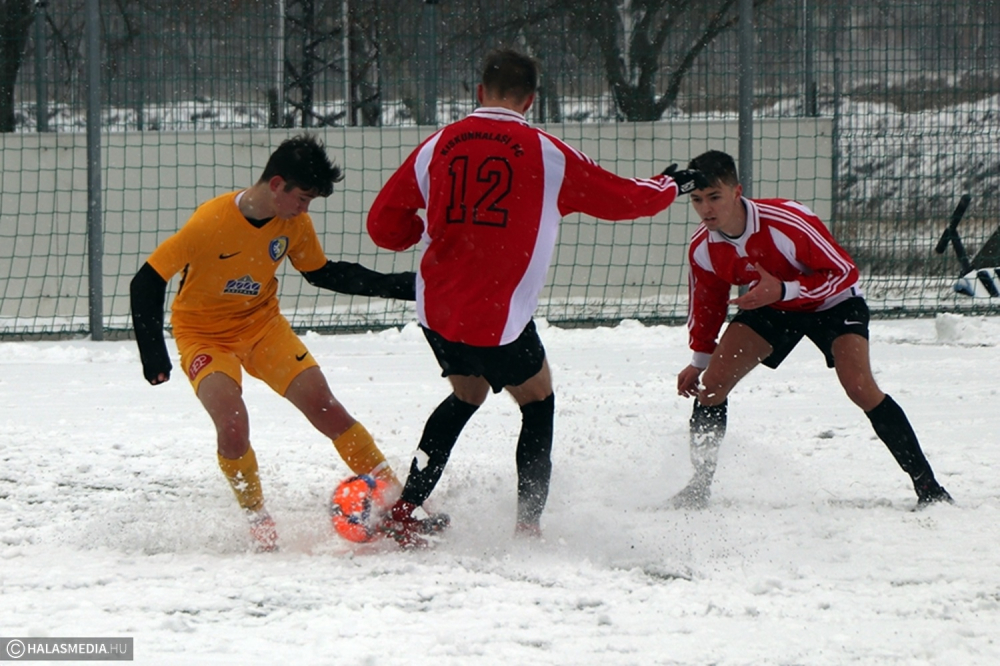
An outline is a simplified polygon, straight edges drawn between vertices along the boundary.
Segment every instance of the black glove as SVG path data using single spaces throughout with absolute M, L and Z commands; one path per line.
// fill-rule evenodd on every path
M 696 189 L 701 189 L 709 187 L 709 184 L 702 172 L 695 170 L 677 170 L 677 164 L 671 164 L 661 173 L 674 180 L 678 187 L 680 194 L 687 194 Z

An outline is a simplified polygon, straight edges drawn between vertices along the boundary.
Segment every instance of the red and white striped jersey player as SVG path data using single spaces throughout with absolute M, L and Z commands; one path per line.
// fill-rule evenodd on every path
M 490 393 L 506 389 L 521 407 L 522 425 L 516 456 L 518 471 L 518 534 L 537 534 L 549 484 L 554 402 L 550 371 L 532 319 L 555 247 L 560 218 L 576 211 L 607 220 L 626 220 L 654 215 L 671 205 L 680 190 L 690 191 L 696 175 L 673 168 L 650 178 L 622 178 L 601 168 L 590 158 L 553 136 L 528 124 L 524 115 L 534 99 L 538 81 L 537 63 L 525 55 L 505 49 L 487 54 L 477 90 L 480 109 L 431 135 L 414 150 L 381 189 L 368 215 L 368 232 L 378 246 L 398 251 L 423 243 L 417 278 L 417 311 L 420 324 L 453 391 L 429 418 L 401 498 L 391 513 L 391 528 L 405 545 L 411 543 L 412 511 L 430 495 L 463 427 Z
M 811 209 L 790 199 L 745 199 L 732 157 L 720 151 L 709 151 L 693 159 L 688 167 L 701 173 L 709 184 L 691 192 L 691 202 L 701 221 L 689 246 L 689 345 L 693 352 L 692 362 L 677 375 L 678 394 L 695 399 L 691 422 L 691 457 L 695 473 L 691 481 L 671 502 L 679 508 L 702 508 L 709 503 L 718 450 L 727 422 L 727 397 L 738 382 L 760 363 L 775 369 L 805 336 L 821 350 L 851 400 L 866 413 L 874 429 L 904 471 L 911 476 L 920 506 L 952 499 L 937 482 L 903 410 L 877 386 L 870 367 L 868 335 L 869 310 L 858 284 L 859 274 L 855 263 Z M 730 305 L 740 308 L 719 339 Z M 732 286 L 747 286 L 743 295 L 731 299 Z

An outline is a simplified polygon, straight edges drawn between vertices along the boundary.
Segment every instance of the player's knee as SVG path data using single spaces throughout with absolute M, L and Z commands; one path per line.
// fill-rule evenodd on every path
M 542 370 L 525 382 L 517 386 L 507 386 L 507 390 L 516 401 L 522 406 L 536 402 L 541 402 L 546 400 L 553 395 L 553 388 L 551 376 L 546 365 Z
M 699 392 L 698 399 L 701 404 L 707 406 L 715 406 L 724 402 L 727 398 L 732 386 L 730 382 L 721 381 L 722 378 L 709 370 L 703 374 L 701 382 L 702 388 Z
M 481 406 L 485 401 L 489 392 L 489 385 L 484 382 L 484 385 L 453 387 L 453 394 L 461 401 L 474 406 Z
M 842 372 L 838 374 L 842 386 L 848 398 L 856 405 L 867 412 L 879 404 L 885 396 L 879 388 L 872 377 L 866 373 L 852 372 Z
M 853 403 L 866 412 L 876 407 L 881 403 L 885 396 L 877 387 L 870 385 L 865 385 L 854 383 L 844 383 L 843 386 L 848 397 Z
M 247 420 L 238 414 L 232 414 L 223 416 L 215 415 L 213 419 L 216 427 L 218 437 L 220 441 L 235 442 L 244 442 L 249 440 L 249 428 Z

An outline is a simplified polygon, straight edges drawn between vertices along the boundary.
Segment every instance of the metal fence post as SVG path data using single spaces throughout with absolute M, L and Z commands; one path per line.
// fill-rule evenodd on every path
M 804 90 L 804 115 L 814 117 L 819 116 L 817 86 L 815 76 L 815 60 L 814 55 L 815 47 L 814 0 L 803 0 L 803 26 L 804 78 L 803 82 Z
M 96 341 L 103 341 L 103 239 L 101 197 L 101 171 L 100 64 L 100 17 L 98 0 L 86 0 L 86 48 L 87 110 L 86 114 L 87 190 L 88 279 L 89 285 L 89 317 L 91 338 Z
M 273 87 L 268 90 L 268 126 L 272 128 L 280 127 L 285 125 L 285 85 L 284 81 L 285 65 L 285 25 L 286 17 L 285 0 L 278 0 L 275 34 L 275 49 L 274 54 L 275 62 Z
M 351 25 L 349 0 L 343 0 L 342 9 L 343 32 L 342 37 L 342 51 L 344 78 L 343 84 L 344 106 L 344 126 L 356 126 L 356 106 L 354 102 L 351 62 L 351 48 L 350 37 Z
M 434 125 L 438 122 L 436 117 L 438 94 L 437 80 L 436 33 L 438 13 L 437 5 L 439 0 L 424 0 L 420 20 L 420 31 L 418 37 L 418 62 L 420 63 L 421 77 L 418 106 L 419 112 L 418 123 L 425 125 Z
M 829 19 L 830 23 L 830 36 L 828 47 L 832 54 L 832 104 L 833 108 L 832 129 L 832 140 L 833 148 L 831 172 L 832 190 L 830 229 L 836 234 L 838 225 L 840 221 L 840 206 L 841 202 L 840 185 L 841 150 L 840 146 L 841 130 L 841 108 L 843 84 L 842 80 L 843 72 L 843 56 L 841 46 L 841 31 L 843 27 L 843 10 L 839 4 L 833 3 Z
M 35 78 L 36 100 L 36 132 L 48 132 L 48 119 L 45 56 L 46 49 L 45 36 L 45 16 L 46 4 L 45 0 L 38 0 L 35 4 L 34 31 L 34 53 L 36 74 Z
M 753 197 L 753 102 L 755 69 L 754 64 L 754 51 L 753 0 L 740 0 L 739 11 L 739 84 L 738 89 L 739 99 L 738 103 L 739 109 L 738 125 L 739 131 L 739 161 L 738 168 L 745 197 Z

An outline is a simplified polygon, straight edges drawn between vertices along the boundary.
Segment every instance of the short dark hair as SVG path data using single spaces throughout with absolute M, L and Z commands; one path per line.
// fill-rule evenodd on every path
M 732 157 L 727 153 L 716 150 L 710 150 L 696 157 L 690 161 L 688 168 L 700 171 L 705 177 L 712 188 L 721 184 L 736 186 L 740 184 L 736 166 Z
M 326 152 L 324 144 L 314 135 L 306 133 L 288 139 L 281 143 L 269 158 L 261 177 L 260 181 L 268 181 L 276 175 L 286 180 L 286 192 L 296 187 L 315 196 L 328 197 L 333 191 L 334 184 L 344 179 L 341 169 L 332 163 Z
M 510 49 L 498 49 L 490 52 L 484 59 L 482 74 L 482 85 L 491 95 L 503 99 L 509 97 L 519 101 L 525 99 L 538 89 L 539 67 L 536 61 L 530 57 Z

